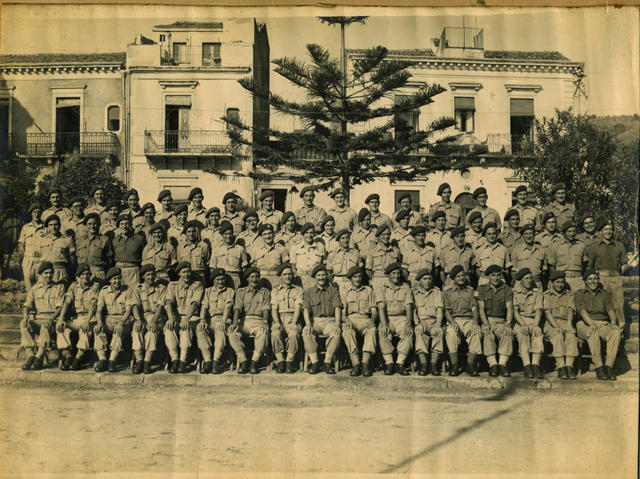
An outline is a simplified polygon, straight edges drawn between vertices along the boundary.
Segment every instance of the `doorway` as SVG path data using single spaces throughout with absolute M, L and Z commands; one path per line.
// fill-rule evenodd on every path
M 287 189 L 284 188 L 280 189 L 275 188 L 271 188 L 265 187 L 267 188 L 261 188 L 260 193 L 261 193 L 267 190 L 273 191 L 274 195 L 274 209 L 278 210 L 284 213 L 286 211 Z
M 55 141 L 56 147 L 56 154 L 67 154 L 80 149 L 80 98 L 76 97 L 56 98 L 56 126 L 55 131 L 56 137 Z

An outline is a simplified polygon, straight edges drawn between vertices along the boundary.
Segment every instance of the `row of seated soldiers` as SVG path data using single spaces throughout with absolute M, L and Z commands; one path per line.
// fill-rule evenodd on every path
M 544 349 L 543 338 L 551 343 L 559 378 L 576 379 L 574 363 L 578 353 L 578 337 L 588 343 L 599 380 L 616 380 L 614 365 L 624 326 L 624 318 L 616 315 L 611 295 L 601 287 L 598 271 L 588 268 L 583 275 L 586 287 L 576 292 L 569 291 L 565 272 L 555 269 L 550 277 L 550 288 L 543 293 L 537 286 L 531 269 L 522 267 L 515 275 L 516 284 L 513 289 L 504 283 L 505 271 L 497 264 L 490 265 L 484 273 L 489 281 L 473 289 L 463 266 L 456 263 L 447 274 L 452 283 L 443 290 L 435 286 L 434 269 L 420 268 L 411 280 L 397 261 L 385 266 L 385 278 L 371 286 L 364 284 L 367 274 L 360 264 L 348 268 L 345 283 L 332 282 L 326 264 L 316 264 L 310 273 L 313 283 L 305 288 L 295 284 L 295 268 L 289 261 L 279 265 L 271 286 L 263 283 L 259 269 L 252 265 L 242 273 L 247 286 L 237 287 L 224 269 L 216 267 L 211 272 L 212 286 L 207 287 L 188 262 L 180 262 L 175 269 L 179 279 L 168 283 L 158 277 L 154 264 L 146 264 L 139 269 L 140 282 L 134 285 L 125 284 L 122 268 L 110 267 L 103 279 L 92 276 L 90 265 L 79 264 L 74 282 L 68 287 L 54 281 L 55 267 L 47 260 L 38 265 L 39 281 L 29 290 L 21 323 L 21 345 L 30 353 L 22 369 L 41 370 L 45 353 L 55 344 L 62 355 L 61 370 L 81 370 L 85 353 L 93 348 L 97 355 L 96 372 L 116 372 L 118 355 L 130 340 L 135 359 L 132 372 L 151 374 L 153 354 L 163 340 L 170 357 L 169 370 L 172 374 L 189 372 L 189 353 L 195 343 L 203 360 L 201 374 L 223 372 L 222 358 L 228 342 L 239 360 L 238 373 L 259 373 L 259 362 L 270 341 L 278 373 L 295 373 L 300 338 L 311 362 L 309 372 L 335 374 L 334 359 L 342 337 L 352 362 L 351 376 L 372 376 L 372 358 L 379 349 L 385 364 L 384 375 L 410 375 L 406 362 L 414 348 L 419 360 L 418 375 L 441 375 L 441 355 L 448 353 L 450 377 L 462 373 L 457 350 L 463 341 L 469 347 L 465 370 L 469 376 L 479 376 L 477 357 L 484 354 L 489 366 L 489 376 L 510 376 L 508 361 L 513 352 L 515 335 L 526 378 L 544 378 L 540 362 Z M 326 353 L 322 364 L 319 359 L 316 336 L 326 337 Z M 245 351 L 245 339 L 254 338 L 254 348 L 250 362 Z M 604 362 L 600 342 L 607 343 Z

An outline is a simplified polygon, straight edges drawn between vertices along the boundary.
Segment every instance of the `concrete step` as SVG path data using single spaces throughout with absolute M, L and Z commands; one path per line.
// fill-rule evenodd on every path
M 626 353 L 629 354 L 638 353 L 639 351 L 639 341 L 637 335 L 636 337 L 632 337 L 626 340 L 625 339 L 624 348 Z
M 0 329 L 8 329 L 19 328 L 19 324 L 22 318 L 22 314 L 0 314 Z
M 632 322 L 629 326 L 630 336 L 632 337 L 636 337 L 639 335 L 640 327 L 640 323 L 636 322 Z
M 19 329 L 0 329 L 0 343 L 13 344 L 19 344 L 21 338 Z

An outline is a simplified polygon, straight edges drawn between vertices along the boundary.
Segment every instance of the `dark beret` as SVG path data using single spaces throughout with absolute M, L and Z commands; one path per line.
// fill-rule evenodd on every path
M 518 211 L 514 209 L 509 209 L 506 213 L 503 220 L 508 221 L 511 217 L 516 216 L 520 216 Z
M 175 270 L 176 273 L 180 273 L 182 269 L 186 268 L 191 269 L 192 269 L 190 262 L 186 261 L 181 261 L 183 262 L 178 263 Z
M 315 231 L 315 227 L 314 227 L 313 223 L 307 222 L 301 228 L 301 234 L 305 234 L 307 231 L 312 230 L 310 231 Z
M 156 272 L 155 266 L 152 264 L 146 264 L 142 266 L 141 267 L 139 271 L 139 276 L 141 280 L 142 280 L 145 274 L 149 272 Z
M 183 233 L 186 233 L 187 229 L 191 227 L 194 227 L 199 230 L 199 229 L 204 227 L 204 226 L 200 221 L 196 220 L 191 220 L 186 222 L 182 230 Z
M 363 269 L 359 266 L 353 266 L 349 268 L 346 274 L 346 277 L 350 279 L 356 274 L 358 273 L 362 273 L 363 271 Z
M 449 273 L 449 275 L 453 280 L 460 272 L 464 272 L 464 270 L 463 266 L 459 265 L 454 265 L 451 269 Z
M 415 237 L 415 236 L 419 234 L 424 233 L 426 234 L 426 230 L 425 226 L 421 225 L 416 225 L 418 226 L 415 226 L 411 229 L 410 234 Z
M 245 213 L 245 215 L 243 219 L 243 221 L 245 221 L 250 218 L 253 218 L 258 219 L 258 214 L 255 209 L 248 209 Z
M 452 229 L 450 232 L 451 239 L 452 238 L 454 238 L 459 235 L 465 233 L 465 228 L 461 226 L 462 227 L 457 227 Z
M 326 272 L 327 270 L 325 265 L 321 263 L 315 265 L 312 270 L 311 273 L 311 277 L 314 279 L 317 274 L 317 273 L 321 271 L 325 271 Z
M 551 189 L 551 193 L 554 194 L 559 190 L 565 190 L 566 188 L 564 184 L 560 183 L 557 183 L 553 185 Z
M 190 202 L 192 200 L 194 196 L 199 195 L 197 194 L 203 195 L 203 192 L 201 188 L 199 187 L 195 187 L 191 189 L 188 198 Z
M 545 225 L 549 219 L 554 218 L 555 218 L 555 214 L 553 212 L 549 211 L 544 214 L 542 218 L 542 224 Z
M 376 200 L 380 201 L 380 195 L 376 193 L 374 193 L 369 195 L 368 195 L 365 200 L 365 204 L 368 204 L 370 201 L 375 199 Z
M 226 221 L 225 221 L 223 222 L 222 222 L 219 228 L 219 232 L 221 235 L 225 233 L 227 231 L 233 231 L 233 226 L 230 222 Z
M 152 234 L 154 231 L 159 230 L 164 232 L 165 229 L 162 223 L 157 222 L 152 225 L 151 226 L 149 229 L 149 234 Z
M 522 226 L 521 226 L 520 230 L 520 234 L 523 234 L 525 231 L 530 230 L 535 231 L 535 228 L 533 224 L 531 223 L 529 223 Z
M 397 213 L 395 220 L 398 222 L 404 219 L 409 218 L 410 218 L 411 214 L 411 212 L 407 210 L 402 210 Z
M 188 205 L 183 203 L 175 208 L 174 213 L 176 216 L 181 213 L 184 212 L 188 211 Z
M 410 194 L 406 193 L 401 195 L 400 195 L 398 199 L 398 203 L 399 203 L 405 199 L 411 199 L 411 198 Z
M 312 186 L 304 186 L 298 195 L 302 198 L 305 194 L 306 192 L 310 191 L 315 193 L 315 188 Z
M 53 266 L 52 262 L 48 261 L 43 261 L 38 268 L 38 274 L 42 274 L 45 270 L 52 269 L 53 271 Z
M 473 211 L 469 216 L 469 223 L 473 223 L 475 220 L 480 219 L 482 220 L 483 219 L 482 214 L 478 211 Z
M 520 186 L 516 187 L 515 192 L 516 195 L 520 193 L 521 192 L 526 192 L 528 191 L 527 186 L 523 185 L 518 185 Z
M 432 272 L 431 270 L 426 268 L 423 268 L 417 271 L 415 279 L 418 281 L 423 277 L 427 275 L 432 277 Z
M 402 268 L 400 264 L 396 262 L 392 263 L 390 263 L 385 269 L 385 274 L 387 275 L 396 270 L 401 270 Z
M 375 234 L 375 236 L 376 238 L 380 236 L 385 230 L 390 230 L 390 227 L 386 223 L 377 227 Z
M 125 198 L 126 199 L 127 199 L 131 196 L 134 195 L 137 197 L 139 197 L 138 191 L 136 189 L 132 188 L 126 193 Z
M 491 228 L 493 228 L 497 229 L 497 224 L 494 222 L 489 222 L 483 226 L 483 234 L 486 234 L 487 230 Z
M 554 281 L 558 279 L 563 279 L 566 277 L 566 273 L 562 270 L 557 270 L 556 268 L 550 275 L 549 279 L 550 281 Z
M 75 203 L 79 202 L 80 204 L 84 206 L 84 198 L 81 196 L 75 196 L 71 198 L 69 202 L 69 206 L 71 206 Z
M 121 208 L 121 204 L 119 200 L 117 200 L 113 199 L 108 202 L 106 206 L 106 210 L 108 210 L 115 207 L 116 208 L 120 209 Z
M 140 211 L 144 214 L 144 213 L 146 210 L 151 208 L 152 209 L 155 211 L 155 205 L 154 207 L 153 203 L 147 202 L 142 206 Z
M 332 192 L 330 196 L 333 198 L 338 194 L 340 193 L 344 195 L 345 196 L 347 196 L 344 188 L 338 187 L 340 188 L 337 188 Z
M 358 214 L 358 221 L 361 222 L 368 216 L 371 214 L 370 210 L 367 208 L 361 208 Z
M 50 198 L 52 194 L 57 194 L 61 196 L 62 196 L 62 193 L 60 189 L 59 188 L 55 188 L 49 191 L 48 198 Z
M 575 224 L 571 220 L 564 222 L 561 227 L 561 229 L 564 233 L 565 232 L 570 228 L 572 227 L 577 228 Z
M 32 203 L 29 208 L 28 211 L 30 213 L 36 209 L 42 209 L 40 205 L 36 203 Z
M 120 275 L 121 275 L 121 269 L 117 267 L 111 267 L 107 272 L 105 276 L 105 281 L 109 281 L 114 277 Z
M 157 199 L 158 201 L 162 201 L 165 198 L 169 196 L 171 196 L 171 191 L 166 189 L 159 192 Z
M 224 204 L 231 199 L 237 199 L 237 195 L 233 192 L 227 192 L 223 197 L 222 203 Z
M 594 274 L 598 274 L 596 270 L 592 268 L 588 268 L 583 274 L 583 279 L 585 280 L 590 276 Z
M 76 276 L 79 276 L 83 274 L 84 272 L 89 271 L 90 271 L 90 266 L 86 263 L 79 263 L 76 270 Z
M 274 197 L 275 195 L 273 191 L 271 190 L 264 190 L 259 197 L 259 200 L 262 201 L 269 197 Z
M 268 224 L 262 224 L 258 229 L 258 234 L 260 234 L 261 235 L 264 231 L 268 231 L 273 232 L 274 230 L 273 225 L 266 223 Z
M 532 274 L 531 270 L 528 268 L 522 268 L 517 272 L 515 276 L 516 280 L 520 280 L 524 278 L 527 275 Z
M 340 230 L 335 234 L 335 236 L 336 240 L 340 240 L 341 236 L 345 235 L 346 234 L 351 234 L 351 232 L 349 229 L 345 228 Z
M 445 183 L 440 184 L 437 191 L 437 195 L 441 195 L 444 190 L 448 188 L 451 189 L 450 185 L 449 184 L 445 182 Z
M 295 214 L 291 211 L 286 211 L 283 215 L 283 216 L 280 223 L 283 225 L 292 217 L 295 219 Z
M 586 213 L 580 220 L 580 225 L 582 226 L 586 220 L 590 218 L 595 221 L 595 217 L 594 215 L 590 213 Z
M 293 271 L 293 267 L 291 263 L 289 262 L 284 262 L 286 263 L 282 263 L 277 269 L 277 275 L 280 276 L 285 270 L 290 269 Z
M 116 219 L 116 224 L 118 224 L 122 221 L 125 220 L 132 221 L 132 217 L 130 214 L 126 213 L 121 213 L 123 214 L 119 214 Z
M 91 191 L 90 196 L 93 197 L 97 191 L 101 190 L 104 191 L 104 187 L 100 186 L 95 186 Z
M 260 272 L 258 268 L 254 266 L 251 266 L 253 267 L 249 267 L 243 274 L 243 276 L 246 280 L 251 274 L 255 273 L 260 274 Z
M 85 224 L 87 223 L 89 219 L 95 219 L 100 225 L 101 220 L 100 215 L 97 213 L 93 212 L 86 215 L 83 220 L 83 224 L 87 225 Z
M 224 276 L 226 275 L 226 271 L 222 268 L 215 268 L 211 270 L 210 278 L 213 280 L 220 276 Z
M 501 267 L 495 264 L 493 264 L 488 267 L 487 267 L 485 271 L 485 275 L 488 276 L 495 273 L 501 273 L 502 271 Z
M 441 217 L 445 217 L 446 219 L 446 213 L 442 210 L 437 210 L 432 214 L 431 219 L 431 221 L 435 221 L 439 218 Z
M 205 215 L 205 217 L 208 217 L 211 213 L 215 212 L 220 213 L 220 209 L 217 207 L 212 207 L 208 209 Z
M 613 226 L 613 222 L 609 219 L 605 219 L 600 222 L 598 226 L 598 231 L 601 231 L 605 226 L 609 226 L 609 225 Z
M 45 227 L 50 221 L 57 220 L 59 223 L 60 221 L 60 220 L 59 216 L 55 214 L 51 214 L 45 219 L 44 223 Z
M 472 196 L 474 197 L 472 198 L 476 198 L 482 194 L 487 195 L 487 192 L 486 188 L 482 187 L 480 187 L 475 189 Z
M 320 227 L 323 229 L 327 222 L 328 223 L 329 221 L 333 221 L 335 225 L 335 219 L 332 215 L 328 215 L 324 217 L 320 224 Z

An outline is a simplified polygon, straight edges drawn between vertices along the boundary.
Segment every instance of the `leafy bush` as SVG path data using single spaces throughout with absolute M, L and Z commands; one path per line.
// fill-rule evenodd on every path
M 10 279 L 0 281 L 0 313 L 17 313 L 21 312 L 26 298 L 26 290 L 24 285 L 22 282 Z

